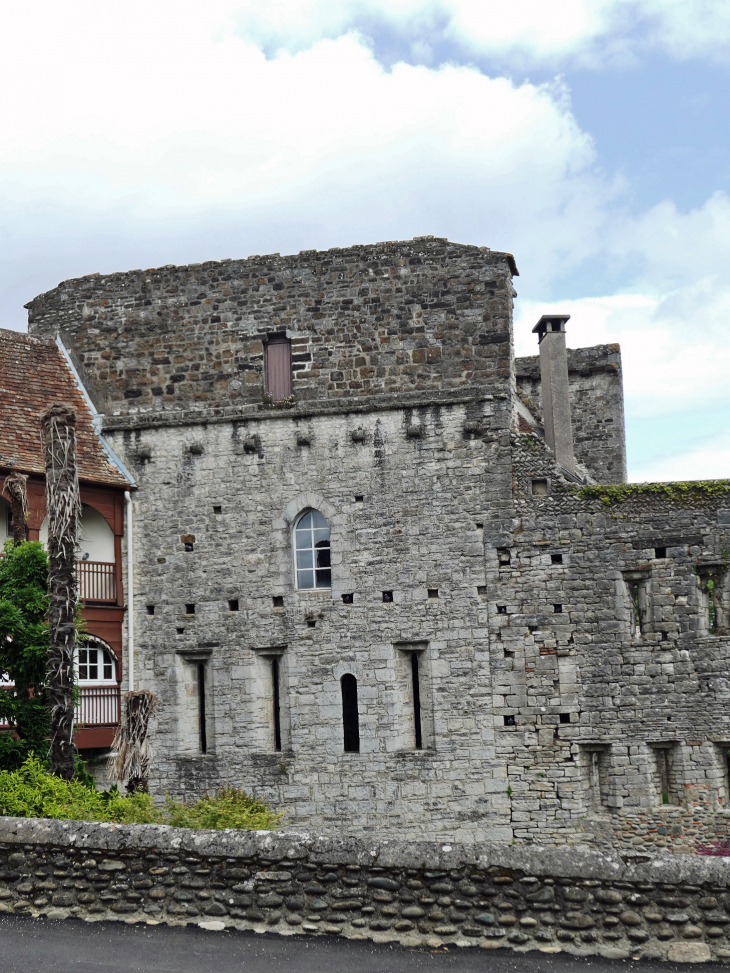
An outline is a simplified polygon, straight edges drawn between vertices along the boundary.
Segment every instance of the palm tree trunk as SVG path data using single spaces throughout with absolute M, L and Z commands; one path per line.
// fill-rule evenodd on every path
M 6 476 L 2 492 L 7 496 L 10 501 L 13 525 L 13 537 L 14 547 L 27 540 L 27 476 L 18 472 L 14 472 Z
M 73 723 L 74 719 L 74 657 L 76 642 L 76 619 L 78 595 L 75 567 L 75 555 L 79 537 L 80 505 L 76 458 L 76 414 L 70 406 L 55 402 L 41 414 L 42 436 L 46 476 L 46 494 L 48 525 L 49 583 L 50 610 L 49 615 L 48 691 L 51 723 L 51 768 L 53 773 L 69 781 L 74 775 Z

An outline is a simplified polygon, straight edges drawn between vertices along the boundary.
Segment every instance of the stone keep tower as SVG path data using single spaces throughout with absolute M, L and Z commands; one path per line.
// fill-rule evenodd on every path
M 345 827 L 464 840 L 571 840 L 605 814 L 651 805 L 662 771 L 684 781 L 678 733 L 703 739 L 703 780 L 715 802 L 727 784 L 711 732 L 724 734 L 725 712 L 705 684 L 673 678 L 646 690 L 641 671 L 654 651 L 668 665 L 702 635 L 702 605 L 689 592 L 697 561 L 722 548 L 719 505 L 701 501 L 682 520 L 639 497 L 622 520 L 611 522 L 596 480 L 619 485 L 626 481 L 620 358 L 617 345 L 565 352 L 563 330 L 544 332 L 540 358 L 513 359 L 512 321 L 514 261 L 510 255 L 427 237 L 407 242 L 147 270 L 67 281 L 28 304 L 31 334 L 60 335 L 100 413 L 106 437 L 135 471 L 135 685 L 151 688 L 161 701 L 155 731 L 157 790 L 191 794 L 232 782 L 290 809 L 293 825 L 335 830 Z M 672 572 L 646 556 L 673 550 Z M 666 706 L 678 720 L 667 740 Z M 633 623 L 639 590 L 643 616 Z

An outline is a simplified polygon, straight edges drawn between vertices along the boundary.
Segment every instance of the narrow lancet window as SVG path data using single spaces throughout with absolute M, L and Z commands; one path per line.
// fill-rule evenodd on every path
M 197 667 L 198 685 L 199 730 L 199 740 L 200 752 L 204 755 L 207 751 L 206 717 L 205 682 L 205 663 L 199 663 Z
M 296 582 L 298 589 L 331 588 L 330 533 L 326 519 L 317 510 L 311 510 L 304 513 L 296 523 L 295 532 Z
M 415 749 L 422 749 L 421 703 L 420 696 L 419 663 L 419 652 L 411 652 L 411 659 L 412 682 L 413 698 L 414 719 L 415 741 Z
M 273 717 L 274 739 L 274 748 L 277 752 L 282 750 L 281 735 L 280 701 L 279 690 L 279 661 L 277 657 L 271 658 L 271 667 L 273 694 Z
M 360 748 L 358 703 L 357 690 L 357 681 L 355 676 L 351 674 L 345 674 L 341 680 L 344 741 L 344 752 L 359 752 Z

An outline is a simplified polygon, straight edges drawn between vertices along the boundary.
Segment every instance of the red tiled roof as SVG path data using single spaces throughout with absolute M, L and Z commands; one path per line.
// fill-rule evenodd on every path
M 126 479 L 110 461 L 92 424 L 92 414 L 62 353 L 52 339 L 37 339 L 16 331 L 0 330 L 0 470 L 44 474 L 39 415 L 52 402 L 63 402 L 71 405 L 77 413 L 77 461 L 79 480 L 115 486 L 128 486 Z

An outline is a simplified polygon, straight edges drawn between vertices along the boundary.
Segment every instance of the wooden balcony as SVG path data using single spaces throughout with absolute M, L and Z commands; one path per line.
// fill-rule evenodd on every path
M 110 746 L 120 721 L 121 709 L 121 688 L 119 684 L 80 687 L 80 700 L 76 707 L 74 744 L 80 749 L 93 748 L 105 748 Z M 11 729 L 7 721 L 0 718 L 0 731 Z M 0 691 L 12 692 L 14 687 L 7 685 L 0 687 Z
M 79 598 L 84 601 L 98 603 L 117 604 L 116 565 L 112 562 L 101 562 L 78 560 L 76 564 L 76 572 L 79 589 Z

